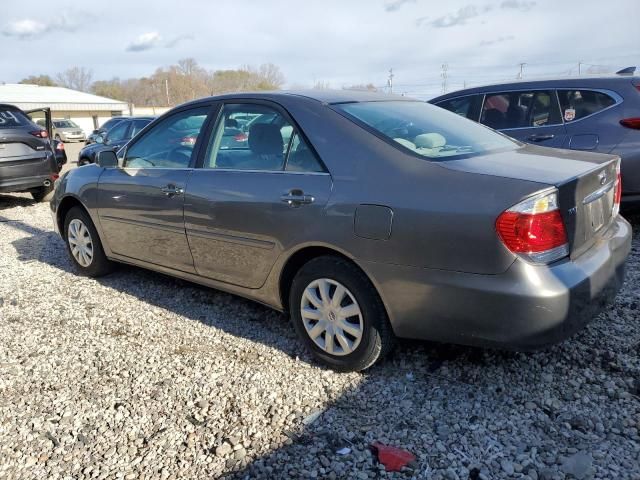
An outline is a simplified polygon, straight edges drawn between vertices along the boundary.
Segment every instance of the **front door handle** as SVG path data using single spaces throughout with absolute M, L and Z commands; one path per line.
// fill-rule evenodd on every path
M 299 207 L 300 205 L 313 203 L 316 199 L 311 195 L 306 195 L 303 191 L 299 190 L 292 190 L 281 197 L 281 201 L 287 204 L 292 207 Z
M 161 187 L 161 190 L 166 196 L 171 197 L 178 195 L 182 195 L 184 193 L 184 189 L 172 184 L 170 184 L 163 187 Z
M 527 140 L 534 142 L 539 142 L 553 139 L 556 136 L 552 134 L 541 134 L 537 135 L 535 134 L 528 137 L 527 136 Z

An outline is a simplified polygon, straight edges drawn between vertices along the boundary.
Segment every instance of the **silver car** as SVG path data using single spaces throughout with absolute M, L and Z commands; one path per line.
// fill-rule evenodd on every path
M 54 119 L 52 122 L 52 135 L 55 140 L 66 142 L 84 142 L 86 139 L 86 133 L 76 123 L 71 120 L 65 119 Z M 44 120 L 38 120 L 38 124 L 44 128 Z
M 631 226 L 618 214 L 621 189 L 618 157 L 524 145 L 448 111 L 407 98 L 348 91 L 299 93 L 235 94 L 198 100 L 178 107 L 155 120 L 119 151 L 100 152 L 97 163 L 67 172 L 58 183 L 51 205 L 56 225 L 80 274 L 95 276 L 107 274 L 116 262 L 133 264 L 241 295 L 289 313 L 300 339 L 320 361 L 338 370 L 362 370 L 390 351 L 397 337 L 523 349 L 539 347 L 565 338 L 585 325 L 618 292 L 631 245 Z M 242 142 L 222 142 L 230 118 L 256 117 Z

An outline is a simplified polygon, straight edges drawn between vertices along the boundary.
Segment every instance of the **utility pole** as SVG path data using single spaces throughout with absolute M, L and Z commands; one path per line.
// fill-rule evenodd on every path
M 522 62 L 523 63 L 519 63 L 519 72 L 517 78 L 518 79 L 520 80 L 523 79 L 523 70 L 526 63 Z
M 448 75 L 447 70 L 448 72 L 448 65 L 449 64 L 446 63 L 442 64 L 441 78 L 442 76 L 442 94 L 446 93 L 447 89 L 447 85 Z
M 172 105 L 170 103 L 169 88 L 168 79 L 165 79 L 165 89 L 167 105 L 168 106 Z
M 578 75 L 581 75 L 581 68 L 582 62 L 580 61 L 578 61 Z
M 389 93 L 392 94 L 393 92 L 393 80 L 394 76 L 393 72 L 393 68 L 390 68 L 389 71 L 388 81 Z

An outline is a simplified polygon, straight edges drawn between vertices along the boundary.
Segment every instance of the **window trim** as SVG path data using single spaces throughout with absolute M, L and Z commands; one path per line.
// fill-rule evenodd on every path
M 206 147 L 201 148 L 202 152 L 193 168 L 211 171 L 241 172 L 258 173 L 279 173 L 317 175 L 330 175 L 330 172 L 312 144 L 297 123 L 285 108 L 281 105 L 272 101 L 260 99 L 255 99 L 237 98 L 239 99 L 228 98 L 218 102 L 216 116 L 212 116 L 212 120 L 207 133 L 206 143 Z M 204 166 L 205 158 L 210 143 L 222 119 L 225 105 L 240 105 L 238 104 L 259 105 L 273 109 L 284 117 L 284 118 L 291 126 L 293 130 L 291 137 L 283 163 L 282 169 L 278 170 L 244 169 L 222 168 L 207 168 Z M 287 171 L 286 167 L 288 160 L 294 134 L 298 134 L 307 144 L 318 163 L 323 170 L 322 172 L 307 172 Z

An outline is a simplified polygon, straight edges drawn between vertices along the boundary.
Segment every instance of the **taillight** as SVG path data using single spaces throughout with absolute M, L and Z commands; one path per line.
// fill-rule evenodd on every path
M 62 142 L 58 142 L 56 148 L 56 150 L 63 151 L 64 149 L 64 143 Z
M 614 198 L 613 217 L 617 216 L 620 210 L 621 199 L 622 195 L 622 178 L 621 174 L 620 161 L 618 160 L 616 167 L 616 179 L 614 189 Z
M 36 137 L 44 139 L 48 138 L 48 132 L 45 130 L 38 130 L 34 131 L 28 132 L 32 135 Z
M 248 140 L 248 135 L 244 133 L 239 133 L 234 136 L 234 140 L 238 142 L 243 142 Z
M 558 208 L 557 191 L 549 193 L 545 193 L 526 200 L 508 209 L 499 216 L 496 222 L 496 230 L 501 240 L 510 251 L 534 263 L 549 263 L 569 255 L 569 249 L 565 225 Z
M 632 129 L 640 130 L 640 117 L 634 117 L 630 118 L 626 118 L 619 121 L 620 124 L 625 127 Z

